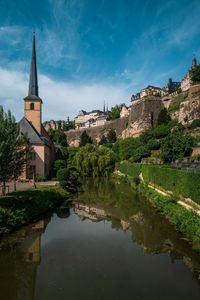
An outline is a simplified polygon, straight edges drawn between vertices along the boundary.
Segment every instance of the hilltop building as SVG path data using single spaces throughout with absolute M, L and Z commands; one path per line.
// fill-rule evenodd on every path
M 186 76 L 182 79 L 181 84 L 181 89 L 182 91 L 186 91 L 191 87 L 192 83 L 192 77 L 194 72 L 197 68 L 198 67 L 197 63 L 197 59 L 194 57 L 192 61 L 192 65 L 190 70 L 187 70 L 187 72 Z
M 120 118 L 127 117 L 128 117 L 131 109 L 131 107 L 128 107 L 124 104 L 123 103 L 120 113 Z
M 19 123 L 20 129 L 20 135 L 27 133 L 30 142 L 32 147 L 31 160 L 29 164 L 26 167 L 22 176 L 23 179 L 31 179 L 35 176 L 36 177 L 43 176 L 47 177 L 49 175 L 52 164 L 55 158 L 55 148 L 41 122 L 42 120 L 42 100 L 39 96 L 38 88 L 37 69 L 36 59 L 35 38 L 35 34 L 33 34 L 33 42 L 31 62 L 30 73 L 29 85 L 28 96 L 24 98 L 24 116 Z
M 83 110 L 80 111 L 78 115 L 74 118 L 76 129 L 83 128 L 85 128 L 97 126 L 104 125 L 107 119 L 107 118 L 110 114 L 110 113 L 107 108 L 107 111 L 105 111 L 105 103 L 104 106 L 104 111 L 96 110 L 90 111 L 92 112 L 87 112 Z

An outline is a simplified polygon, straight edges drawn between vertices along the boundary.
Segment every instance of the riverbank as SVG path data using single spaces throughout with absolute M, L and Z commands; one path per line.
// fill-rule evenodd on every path
M 69 193 L 58 186 L 41 186 L 36 189 L 31 188 L 24 191 L 18 191 L 10 193 L 5 196 L 0 196 L 0 237 L 17 229 L 22 226 L 30 223 L 35 221 L 39 219 L 43 216 L 61 203 L 68 198 Z
M 193 210 L 189 210 L 182 206 L 178 203 L 179 199 L 178 195 L 172 194 L 167 194 L 161 193 L 157 191 L 148 185 L 148 183 L 139 179 L 143 173 L 141 175 L 141 166 L 138 164 L 134 170 L 133 164 L 131 167 L 132 170 L 130 172 L 130 166 L 121 164 L 116 166 L 117 170 L 120 171 L 116 176 L 122 178 L 131 184 L 132 187 L 136 189 L 148 199 L 156 209 L 168 218 L 170 222 L 174 225 L 177 230 L 184 234 L 185 237 L 192 242 L 193 249 L 200 252 L 200 219 L 198 215 Z M 194 191 L 199 187 L 197 186 L 193 188 Z

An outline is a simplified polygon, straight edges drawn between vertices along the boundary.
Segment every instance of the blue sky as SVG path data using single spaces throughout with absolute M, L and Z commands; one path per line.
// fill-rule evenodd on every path
M 36 30 L 36 41 L 39 78 L 39 91 L 44 103 L 43 108 L 43 120 L 52 119 L 65 119 L 68 115 L 72 118 L 82 109 L 89 110 L 103 107 L 104 100 L 110 106 L 124 102 L 129 105 L 132 94 L 149 84 L 163 87 L 171 76 L 176 82 L 184 77 L 194 55 L 200 60 L 200 0 L 194 0 L 150 0 L 137 1 L 131 0 L 35 0 L 0 0 L 0 104 L 13 112 L 18 120 L 23 116 L 23 99 L 27 94 L 32 42 L 32 32 Z

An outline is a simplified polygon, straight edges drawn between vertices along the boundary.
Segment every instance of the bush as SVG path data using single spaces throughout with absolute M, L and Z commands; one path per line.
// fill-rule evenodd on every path
M 87 144 L 92 144 L 93 143 L 91 137 L 89 137 L 86 131 L 83 131 L 83 132 L 80 138 L 80 147 L 82 147 L 86 145 Z
M 200 119 L 197 119 L 193 120 L 191 124 L 188 125 L 188 128 L 193 129 L 198 128 L 196 127 L 200 127 Z
M 109 129 L 107 136 L 107 141 L 110 143 L 115 143 L 117 139 L 116 134 L 116 133 L 113 129 Z
M 61 168 L 63 169 L 58 170 L 57 175 L 57 179 L 59 182 L 64 181 L 68 181 L 69 179 L 70 172 L 69 169 L 65 168 Z
M 41 182 L 46 181 L 46 177 L 42 176 L 40 176 L 36 178 L 36 182 Z
M 57 173 L 58 170 L 62 168 L 65 168 L 66 166 L 66 164 L 64 160 L 56 160 L 54 161 L 53 170 Z
M 192 81 L 197 82 L 199 82 L 200 80 L 200 66 L 198 66 L 196 70 L 194 72 L 192 77 Z
M 177 98 L 174 102 L 174 104 L 170 105 L 168 109 L 168 113 L 169 112 L 175 111 L 180 109 L 180 103 L 178 99 Z
M 147 144 L 147 148 L 150 150 L 156 150 L 160 148 L 160 144 L 157 140 L 153 139 L 149 140 Z
M 102 145 L 107 143 L 107 140 L 105 136 L 103 135 L 100 140 L 99 143 L 99 145 Z
M 141 158 L 145 158 L 151 155 L 151 152 L 147 146 L 142 146 L 138 148 L 137 148 L 133 156 L 133 161 L 135 162 L 139 162 L 143 159 Z
M 139 177 L 134 177 L 133 180 L 133 184 L 134 182 L 137 187 L 140 183 L 140 181 Z
M 122 140 L 118 140 L 115 144 L 114 143 L 113 150 L 116 154 L 118 159 L 121 160 L 126 160 L 133 156 L 137 148 L 143 145 L 143 143 L 140 138 L 135 138 L 129 137 L 127 138 Z
M 157 138 L 161 138 L 167 136 L 170 132 L 169 126 L 165 124 L 160 124 L 162 125 L 158 125 L 153 131 L 154 137 Z
M 157 123 L 157 125 L 165 124 L 169 124 L 168 123 L 171 119 L 166 109 L 167 108 L 165 108 L 161 110 L 158 116 Z

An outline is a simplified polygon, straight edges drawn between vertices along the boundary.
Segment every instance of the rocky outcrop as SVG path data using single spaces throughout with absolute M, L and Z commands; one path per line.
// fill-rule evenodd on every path
M 69 145 L 77 147 L 80 141 L 80 137 L 85 129 L 87 133 L 94 141 L 95 139 L 98 143 L 101 138 L 103 134 L 107 134 L 108 130 L 112 128 L 115 131 L 118 138 L 134 137 L 138 137 L 142 132 L 151 126 L 156 124 L 158 116 L 160 112 L 164 107 L 168 109 L 172 105 L 178 102 L 180 103 L 180 108 L 170 113 L 172 119 L 177 119 L 180 123 L 184 124 L 187 122 L 191 122 L 195 119 L 200 118 L 200 85 L 195 85 L 191 87 L 189 91 L 179 94 L 171 96 L 166 96 L 162 98 L 156 97 L 153 96 L 134 101 L 132 105 L 129 117 L 120 118 L 112 121 L 106 122 L 105 125 L 68 131 L 65 133 L 68 141 Z

